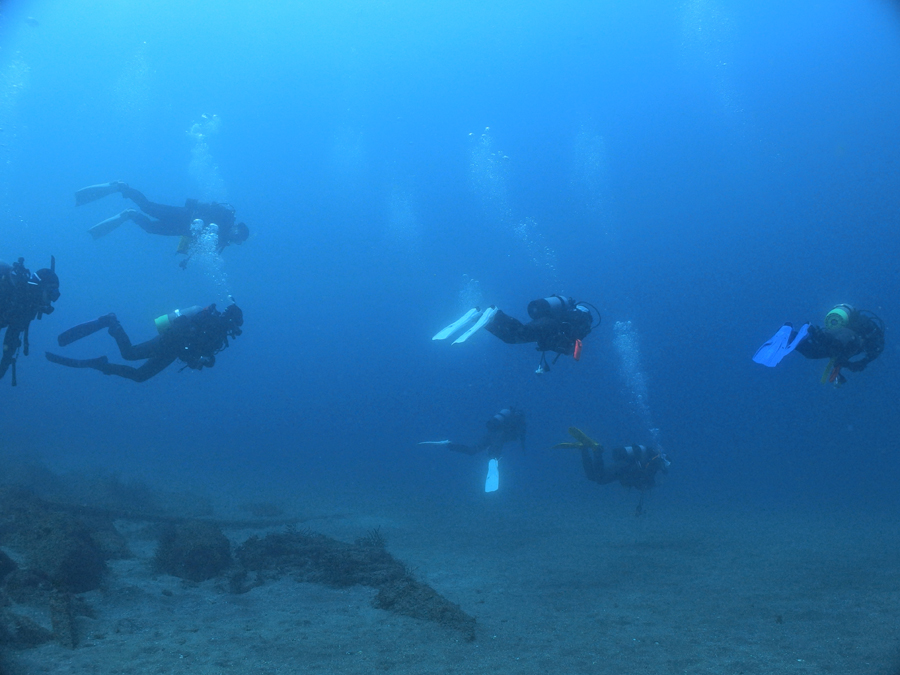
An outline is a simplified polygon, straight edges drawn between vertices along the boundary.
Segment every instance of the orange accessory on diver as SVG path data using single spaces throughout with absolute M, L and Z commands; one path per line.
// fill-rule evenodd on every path
M 582 342 L 580 339 L 576 339 L 574 348 L 573 357 L 575 361 L 579 361 L 580 359 L 582 348 Z

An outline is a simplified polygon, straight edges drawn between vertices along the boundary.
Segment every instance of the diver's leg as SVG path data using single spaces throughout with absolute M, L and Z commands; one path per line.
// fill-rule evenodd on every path
M 595 471 L 594 460 L 590 449 L 586 447 L 582 447 L 581 452 L 581 457 L 584 470 L 586 476 L 589 480 L 599 482 Z
M 142 221 L 136 217 L 132 217 L 144 230 L 152 234 L 171 236 L 185 235 L 189 233 L 191 217 L 188 208 L 161 204 L 149 201 L 141 192 L 126 186 L 121 189 L 122 195 L 137 204 L 143 213 L 155 219 L 155 221 L 146 218 Z
M 152 229 L 154 221 L 147 215 L 135 209 L 128 209 L 122 213 L 127 213 L 129 219 L 136 223 L 141 228 L 152 233 Z
M 175 358 L 169 359 L 158 357 L 154 357 L 147 360 L 143 365 L 138 368 L 120 364 L 112 364 L 108 363 L 96 369 L 108 375 L 114 375 L 128 379 L 137 382 L 143 382 L 153 377 L 166 368 L 175 361 Z
M 152 204 L 152 208 L 144 212 L 158 220 L 153 221 L 152 230 L 144 227 L 145 230 L 154 234 L 169 236 L 182 236 L 190 234 L 190 228 L 191 222 L 190 213 L 183 207 L 177 207 L 165 205 Z
M 447 447 L 452 451 L 468 455 L 474 455 L 479 453 L 483 448 L 476 446 L 473 447 L 457 443 L 450 443 Z
M 169 236 L 174 236 L 180 233 L 174 231 L 174 229 L 171 224 L 165 221 L 154 219 L 141 212 L 133 209 L 129 211 L 129 218 L 133 221 L 146 232 L 150 234 Z
M 109 334 L 115 339 L 121 355 L 126 360 L 140 360 L 154 358 L 159 349 L 160 335 L 137 345 L 133 345 L 120 323 L 117 322 L 109 328 Z
M 801 340 L 795 347 L 796 351 L 809 359 L 814 359 L 831 358 L 832 344 L 828 337 L 822 329 L 815 326 L 809 326 L 807 337 Z M 791 340 L 795 339 L 792 333 Z
M 186 208 L 148 202 L 141 210 L 156 220 L 152 222 L 152 230 L 142 225 L 145 230 L 153 234 L 169 236 L 181 236 L 190 234 L 191 214 Z
M 123 198 L 129 199 L 135 203 L 141 210 L 150 213 L 147 207 L 152 207 L 153 203 L 148 200 L 141 192 L 123 183 L 119 188 L 119 192 L 121 193 Z
M 4 339 L 2 349 L 2 357 L 0 357 L 0 379 L 4 376 L 8 368 L 15 363 L 17 350 L 22 343 L 19 337 L 20 331 L 8 326 Z
M 511 344 L 518 344 L 532 342 L 536 342 L 538 337 L 535 332 L 531 324 L 525 325 L 516 319 L 507 315 L 501 310 L 497 310 L 492 321 L 485 326 L 486 331 L 487 330 L 506 343 Z
M 589 480 L 602 484 L 607 484 L 614 481 L 616 478 L 615 474 L 607 470 L 603 454 L 603 449 L 586 448 L 582 448 L 582 461 L 585 472 Z

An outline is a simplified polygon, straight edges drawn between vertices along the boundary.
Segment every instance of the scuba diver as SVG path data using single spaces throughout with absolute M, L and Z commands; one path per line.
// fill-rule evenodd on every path
M 839 304 L 829 311 L 822 328 L 805 324 L 798 330 L 794 330 L 791 324 L 787 323 L 757 351 L 752 360 L 768 367 L 775 367 L 786 355 L 795 350 L 809 359 L 829 359 L 821 380 L 837 387 L 847 382 L 841 369 L 859 373 L 884 351 L 885 323 L 875 314 L 866 310 L 858 310 L 847 304 Z
M 75 368 L 93 368 L 107 375 L 115 375 L 141 383 L 156 375 L 178 359 L 186 364 L 182 367 L 198 370 L 215 366 L 215 355 L 229 346 L 228 337 L 233 339 L 242 334 L 243 314 L 237 304 L 232 304 L 223 312 L 219 312 L 214 304 L 204 308 L 197 306 L 163 315 L 155 320 L 158 336 L 134 346 L 113 313 L 71 328 L 58 336 L 59 346 L 65 346 L 105 328 L 116 341 L 122 358 L 129 361 L 146 360 L 144 364 L 137 368 L 125 365 L 109 363 L 106 356 L 82 360 L 70 358 L 47 352 L 45 357 L 52 362 Z
M 617 481 L 625 487 L 634 487 L 641 491 L 641 499 L 636 510 L 636 515 L 641 515 L 643 506 L 643 492 L 655 486 L 655 476 L 660 471 L 666 474 L 671 463 L 659 447 L 636 445 L 615 448 L 606 453 L 602 445 L 589 437 L 578 428 L 571 427 L 567 430 L 576 442 L 563 442 L 553 446 L 554 449 L 579 449 L 586 478 L 599 484 L 606 484 Z
M 35 273 L 31 273 L 24 265 L 24 258 L 20 258 L 12 265 L 0 261 L 0 330 L 6 329 L 3 344 L 3 352 L 0 361 L 0 379 L 11 368 L 11 386 L 17 386 L 16 363 L 19 348 L 23 346 L 23 353 L 26 357 L 29 353 L 29 327 L 32 320 L 36 318 L 40 320 L 44 314 L 51 314 L 55 309 L 52 305 L 60 296 L 58 277 L 55 272 L 55 258 L 51 256 L 50 268 L 41 268 Z
M 210 231 L 217 235 L 216 252 L 220 254 L 231 243 L 242 244 L 249 236 L 249 229 L 244 222 L 235 222 L 235 209 L 228 204 L 204 203 L 194 199 L 187 199 L 184 206 L 170 206 L 151 202 L 139 191 L 120 181 L 114 181 L 82 188 L 75 193 L 76 206 L 92 202 L 116 192 L 137 204 L 140 210 L 126 209 L 92 227 L 89 231 L 93 238 L 97 239 L 108 234 L 128 220 L 132 220 L 150 234 L 181 237 L 177 253 L 187 254 L 189 259 L 192 245 L 200 235 Z M 185 268 L 187 259 L 180 264 Z M 213 223 L 217 229 L 212 230 Z
M 477 320 L 468 330 L 455 340 L 453 344 L 462 343 L 483 327 L 507 344 L 536 343 L 536 350 L 542 353 L 536 374 L 549 372 L 551 364 L 547 362 L 546 351 L 555 352 L 554 365 L 561 355 L 570 355 L 577 361 L 581 359 L 582 341 L 601 320 L 599 312 L 593 305 L 557 295 L 530 302 L 527 308 L 531 321 L 525 324 L 492 306 L 481 312 L 477 307 L 470 310 L 456 321 L 437 333 L 432 340 L 442 340 L 448 338 L 473 320 Z M 598 316 L 595 324 L 593 312 Z
M 497 490 L 499 486 L 499 459 L 507 443 L 518 442 L 524 452 L 525 446 L 526 423 L 524 413 L 516 408 L 504 408 L 485 423 L 486 430 L 482 438 L 477 444 L 470 446 L 452 442 L 448 440 L 440 441 L 426 441 L 418 444 L 442 446 L 452 451 L 470 455 L 474 455 L 486 451 L 489 458 L 488 472 L 485 483 L 485 492 L 492 492 Z

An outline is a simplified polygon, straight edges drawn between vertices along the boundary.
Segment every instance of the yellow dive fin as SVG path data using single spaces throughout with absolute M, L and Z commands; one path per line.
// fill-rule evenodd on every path
M 569 427 L 568 432 L 578 442 L 564 442 L 553 446 L 554 449 L 562 449 L 569 448 L 574 449 L 593 448 L 597 448 L 601 447 L 599 443 L 589 437 L 579 429 L 575 427 Z
M 830 380 L 834 367 L 835 359 L 830 359 L 828 363 L 825 368 L 820 381 L 823 384 L 827 384 Z
M 593 447 L 598 447 L 599 443 L 589 437 L 579 429 L 575 427 L 570 427 L 568 430 L 569 434 L 578 441 L 582 445 Z

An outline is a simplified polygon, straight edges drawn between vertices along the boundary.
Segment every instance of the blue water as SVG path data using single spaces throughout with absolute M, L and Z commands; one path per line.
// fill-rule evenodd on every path
M 609 445 L 659 439 L 674 462 L 654 501 L 656 509 L 679 500 L 781 505 L 898 507 L 897 321 L 900 197 L 900 11 L 889 1 L 761 2 L 361 2 L 161 2 L 3 2 L 0 24 L 0 259 L 23 257 L 33 270 L 55 254 L 62 292 L 56 312 L 31 326 L 32 355 L 19 361 L 19 387 L 0 382 L 1 449 L 66 469 L 105 470 L 172 481 L 286 493 L 335 487 L 451 496 L 480 490 L 481 461 L 421 452 L 420 439 L 476 439 L 485 420 L 506 404 L 523 407 L 529 418 L 529 451 L 508 453 L 502 492 L 561 495 L 582 477 L 576 456 L 547 449 L 576 424 Z M 144 385 L 55 366 L 41 356 L 64 328 L 114 310 L 135 341 L 153 337 L 153 318 L 178 307 L 224 301 L 229 291 L 245 311 L 244 332 L 208 371 L 179 373 L 175 366 Z M 174 239 L 149 236 L 130 223 L 94 243 L 85 230 L 124 207 L 118 194 L 75 209 L 74 190 L 118 178 L 159 202 L 181 204 L 186 197 L 229 201 L 252 230 L 249 242 L 226 249 L 222 266 L 178 268 Z M 541 378 L 532 346 L 507 346 L 486 333 L 459 347 L 429 339 L 476 299 L 524 319 L 527 302 L 554 292 L 593 302 L 604 315 L 577 364 L 566 357 Z M 886 352 L 840 390 L 818 384 L 823 364 L 792 355 L 775 370 L 752 363 L 754 350 L 786 320 L 818 322 L 839 301 L 876 311 L 888 325 Z M 116 355 L 112 340 L 102 332 L 66 351 L 75 356 Z M 616 342 L 615 322 L 630 321 L 628 347 Z

